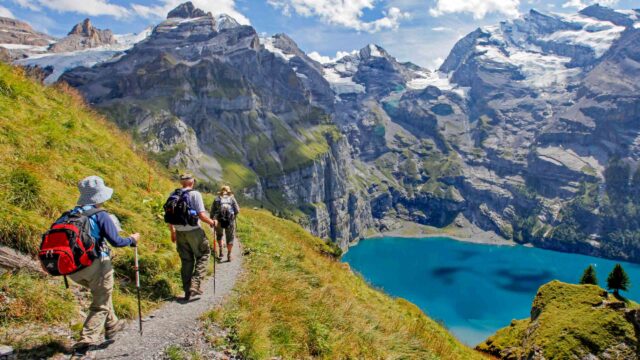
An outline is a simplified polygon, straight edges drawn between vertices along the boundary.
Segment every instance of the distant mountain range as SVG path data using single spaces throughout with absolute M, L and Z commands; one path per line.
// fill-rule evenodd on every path
M 17 64 L 45 69 L 48 83 L 60 79 L 79 89 L 88 101 L 137 138 L 167 166 L 192 169 L 211 186 L 223 181 L 234 185 L 248 202 L 268 207 L 283 216 L 296 219 L 316 235 L 332 239 L 344 247 L 372 231 L 399 229 L 405 221 L 442 228 L 457 236 L 486 236 L 486 231 L 522 243 L 567 251 L 640 261 L 640 179 L 640 10 L 618 11 L 594 4 L 573 15 L 544 14 L 533 10 L 519 18 L 478 29 L 459 40 L 439 70 L 433 71 L 399 61 L 374 43 L 333 62 L 320 63 L 308 56 L 285 33 L 263 38 L 251 26 L 242 26 L 228 16 L 211 16 L 186 3 L 173 10 L 165 21 L 141 35 L 111 36 L 84 25 L 45 50 L 14 35 L 8 48 Z M 52 53 L 59 43 L 72 44 L 68 52 Z M 28 37 L 53 41 L 32 31 Z

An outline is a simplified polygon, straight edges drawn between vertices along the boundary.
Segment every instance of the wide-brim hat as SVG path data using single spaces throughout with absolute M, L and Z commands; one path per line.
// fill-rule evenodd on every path
M 98 176 L 90 176 L 81 180 L 78 184 L 78 188 L 80 192 L 80 196 L 77 203 L 78 206 L 101 204 L 112 198 L 113 193 L 113 189 L 106 186 L 103 179 Z
M 233 195 L 233 191 L 232 193 L 230 186 L 226 185 L 224 186 L 222 186 L 218 193 L 220 195 L 224 195 L 225 193 L 231 195 Z

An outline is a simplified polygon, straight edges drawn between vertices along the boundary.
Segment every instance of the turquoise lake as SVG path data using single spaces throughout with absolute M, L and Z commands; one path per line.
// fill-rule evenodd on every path
M 392 296 L 401 297 L 413 302 L 432 318 L 442 323 L 460 340 L 471 346 L 478 344 L 499 329 L 508 325 L 512 319 L 528 318 L 534 296 L 541 285 L 554 279 L 577 284 L 584 269 L 590 264 L 595 264 L 600 285 L 606 285 L 606 277 L 617 261 L 519 246 L 502 246 L 468 243 L 441 237 L 414 239 L 388 237 L 364 240 L 348 251 L 342 259 L 374 286 L 381 288 Z M 631 280 L 631 290 L 623 295 L 636 301 L 640 300 L 640 265 L 621 262 Z

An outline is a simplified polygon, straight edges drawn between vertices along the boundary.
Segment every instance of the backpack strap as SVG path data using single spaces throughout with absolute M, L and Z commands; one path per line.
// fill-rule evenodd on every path
M 98 208 L 93 208 L 89 210 L 87 210 L 82 212 L 82 215 L 89 217 L 90 217 L 100 212 L 104 212 L 106 210 Z

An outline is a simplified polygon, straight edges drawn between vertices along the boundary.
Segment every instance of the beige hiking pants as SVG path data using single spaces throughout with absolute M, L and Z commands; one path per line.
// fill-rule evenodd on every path
M 95 260 L 91 266 L 68 276 L 75 282 L 90 290 L 92 295 L 92 302 L 90 306 L 88 315 L 84 323 L 79 343 L 84 344 L 94 344 L 101 341 L 100 336 L 103 329 L 115 326 L 118 320 L 113 308 L 112 295 L 114 283 L 113 272 L 111 261 L 109 257 L 104 257 Z

